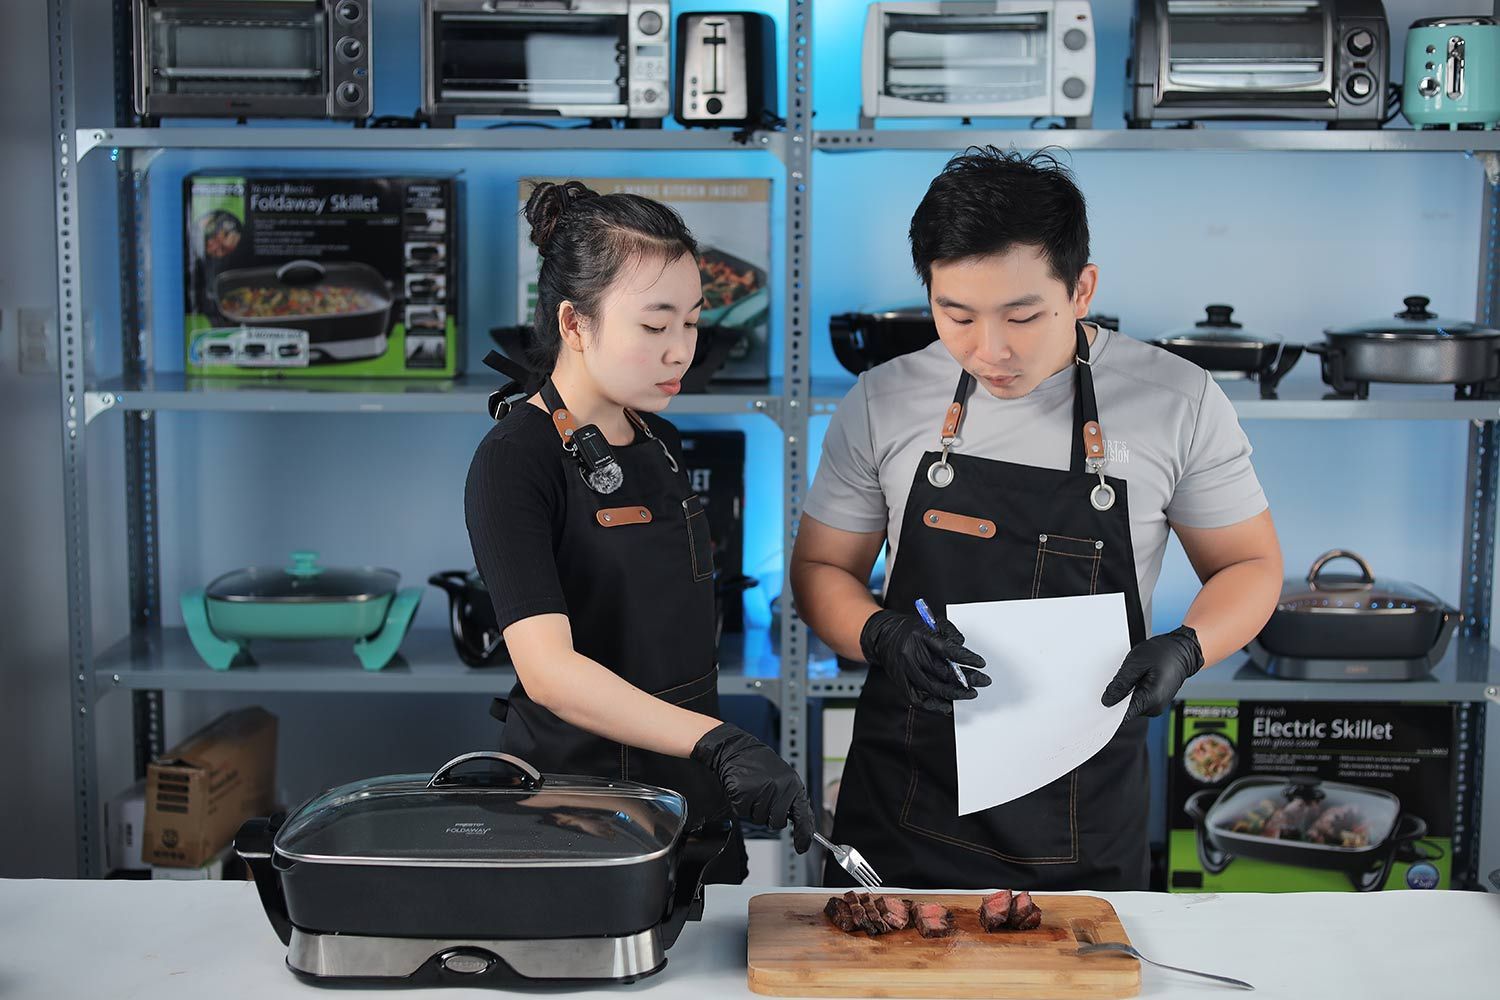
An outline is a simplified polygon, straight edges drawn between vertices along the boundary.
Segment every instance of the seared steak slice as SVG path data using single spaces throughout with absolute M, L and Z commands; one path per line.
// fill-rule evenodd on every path
M 857 927 L 873 936 L 878 935 L 885 932 L 886 928 L 883 920 L 875 910 L 873 904 L 867 907 L 864 902 L 871 897 L 867 894 L 860 895 L 850 890 L 844 894 L 843 898 L 849 905 Z
M 876 909 L 890 931 L 900 931 L 909 926 L 911 917 L 909 909 L 903 901 L 885 896 L 877 896 L 875 900 Z
M 910 912 L 912 921 L 916 926 L 920 935 L 925 938 L 947 937 L 954 932 L 951 913 L 943 905 L 932 903 L 917 903 L 910 900 L 904 900 Z
M 851 933 L 855 932 L 858 928 L 849 904 L 840 897 L 830 897 L 824 909 L 824 913 L 832 924 L 844 932 Z
M 1029 893 L 1024 891 L 1015 893 L 1009 927 L 1014 930 L 1030 930 L 1040 926 L 1042 914 L 1040 910 L 1033 901 Z
M 1010 890 L 1000 890 L 982 899 L 979 909 L 979 922 L 985 932 L 994 932 L 1009 929 L 1013 900 L 1013 896 Z

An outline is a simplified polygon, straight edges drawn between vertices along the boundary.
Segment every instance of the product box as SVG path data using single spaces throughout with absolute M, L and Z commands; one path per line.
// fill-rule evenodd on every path
M 1168 765 L 1168 888 L 1172 891 L 1332 891 L 1449 888 L 1455 797 L 1456 711 L 1447 703 L 1258 702 L 1187 701 L 1174 706 Z
M 142 844 L 145 808 L 145 780 L 140 780 L 106 802 L 104 807 L 106 839 L 105 844 L 106 870 L 111 872 L 147 870 L 149 866 L 142 859 Z
M 699 338 L 713 337 L 715 328 L 735 335 L 726 360 L 712 375 L 719 382 L 762 382 L 769 379 L 769 325 L 771 313 L 770 266 L 770 180 L 742 179 L 577 178 L 599 194 L 629 192 L 667 204 L 680 214 L 699 245 L 699 264 L 705 299 L 699 322 Z M 534 320 L 540 259 L 524 220 L 518 228 L 518 323 L 529 324 Z M 561 182 L 570 178 L 536 178 L 523 180 L 519 187 L 519 205 L 523 208 L 535 185 L 543 181 Z
M 450 376 L 461 370 L 462 354 L 458 315 L 458 183 L 454 177 L 388 177 L 347 174 L 262 175 L 217 173 L 190 175 L 184 180 L 185 252 L 185 363 L 188 374 L 309 377 Z
M 722 631 L 726 633 L 744 632 L 743 571 L 745 477 L 746 439 L 742 431 L 683 431 L 681 435 L 685 471 L 692 489 L 700 496 L 708 519 L 716 574 L 717 597 L 722 610 Z
M 194 867 L 179 867 L 154 865 L 150 868 L 152 880 L 176 880 L 180 881 L 221 880 L 225 879 L 225 868 L 233 847 L 226 847 L 201 865 Z
M 275 717 L 261 708 L 249 708 L 224 714 L 148 765 L 142 856 L 146 864 L 184 868 L 199 868 L 230 844 L 243 820 L 272 812 L 275 778 L 277 723 Z

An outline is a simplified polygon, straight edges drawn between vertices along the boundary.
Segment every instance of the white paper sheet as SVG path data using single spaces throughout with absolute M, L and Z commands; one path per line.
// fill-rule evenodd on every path
M 985 658 L 992 685 L 980 689 L 977 698 L 954 703 L 959 815 L 964 815 L 1014 800 L 1071 772 L 1105 746 L 1118 730 L 1130 698 L 1111 708 L 1104 708 L 1099 699 L 1131 647 L 1123 594 L 1102 595 L 949 605 L 946 615 L 966 637 L 966 646 Z

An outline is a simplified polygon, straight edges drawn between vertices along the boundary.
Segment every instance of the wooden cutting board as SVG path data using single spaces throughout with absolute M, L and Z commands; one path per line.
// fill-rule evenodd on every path
M 894 897 L 940 903 L 953 911 L 955 932 L 947 938 L 924 939 L 912 928 L 875 937 L 843 932 L 829 923 L 823 912 L 829 893 L 760 894 L 750 900 L 748 934 L 748 986 L 757 993 L 781 996 L 1028 998 L 1119 998 L 1137 996 L 1140 988 L 1140 962 L 1127 956 L 1078 957 L 1073 953 L 1079 943 L 1130 941 L 1109 902 L 1093 896 L 1034 896 L 1043 913 L 1043 924 L 1033 931 L 986 933 L 978 924 L 979 895 L 945 895 L 896 891 Z

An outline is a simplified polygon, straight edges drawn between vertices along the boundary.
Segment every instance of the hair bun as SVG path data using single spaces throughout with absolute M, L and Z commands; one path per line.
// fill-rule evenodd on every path
M 570 180 L 560 184 L 549 182 L 540 182 L 535 185 L 524 209 L 524 215 L 531 227 L 530 241 L 546 256 L 546 249 L 568 209 L 576 202 L 598 196 L 595 192 L 578 180 Z

